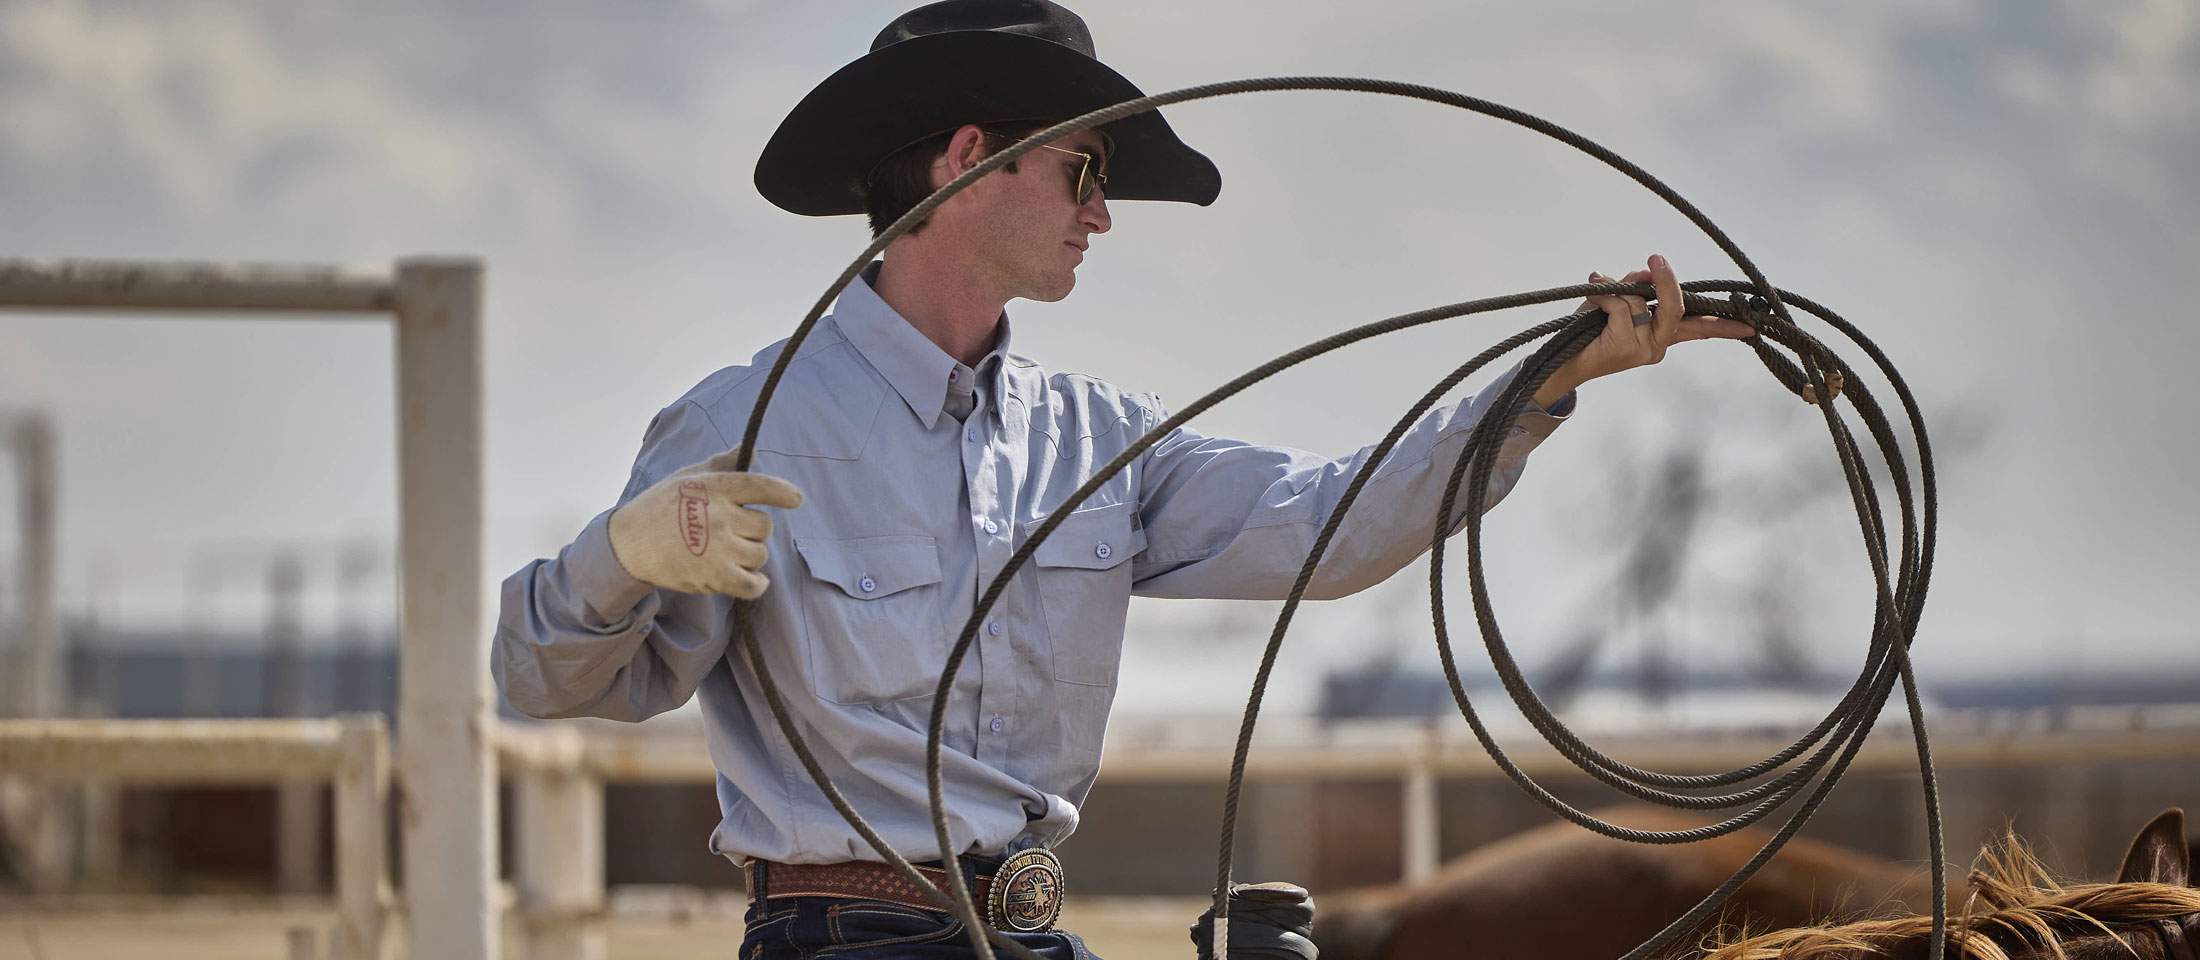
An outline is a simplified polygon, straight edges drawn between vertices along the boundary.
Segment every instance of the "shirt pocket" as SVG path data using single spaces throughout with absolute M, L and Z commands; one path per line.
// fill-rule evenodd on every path
M 1055 680 L 1076 684 L 1113 687 L 1117 679 L 1125 620 L 1132 584 L 1132 558 L 1146 547 L 1145 533 L 1138 523 L 1137 503 L 1128 502 L 1076 510 L 1033 552 L 1032 560 L 1049 639 Z M 1044 519 L 1023 524 L 1027 537 L 1043 523 Z
M 934 690 L 948 649 L 939 606 L 941 568 L 935 539 L 922 536 L 884 536 L 841 540 L 798 538 L 793 542 L 810 575 L 802 585 L 809 673 L 814 692 L 822 699 L 839 704 L 878 703 L 929 696 Z

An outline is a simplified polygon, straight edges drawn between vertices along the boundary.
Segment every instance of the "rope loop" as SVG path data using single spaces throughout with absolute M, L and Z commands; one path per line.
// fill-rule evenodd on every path
M 1215 917 L 1226 922 L 1241 785 L 1258 714 L 1285 633 L 1331 541 L 1370 477 L 1414 422 L 1454 387 L 1501 356 L 1542 340 L 1469 434 L 1447 480 L 1430 549 L 1432 624 L 1440 663 L 1464 720 L 1501 770 L 1526 793 L 1563 818 L 1606 836 L 1647 843 L 1689 842 L 1733 833 L 1800 799 L 1775 835 L 1733 877 L 1625 959 L 1640 960 L 1658 954 L 1714 911 L 1801 828 L 1847 769 L 1897 685 L 1901 687 L 1920 764 L 1933 888 L 1932 960 L 1943 958 L 1946 929 L 1946 873 L 1939 800 L 1921 704 L 1908 655 L 1922 611 L 1936 539 L 1937 494 L 1931 449 L 1915 398 L 1884 353 L 1851 324 L 1805 297 L 1774 287 L 1723 231 L 1669 187 L 1617 154 L 1562 127 L 1503 105 L 1431 87 L 1358 77 L 1283 77 L 1211 83 L 1119 103 L 1055 125 L 993 154 L 922 201 L 875 238 L 820 296 L 779 353 L 756 401 L 743 436 L 738 468 L 748 470 L 766 409 L 797 350 L 837 296 L 875 256 L 976 180 L 1061 137 L 1166 105 L 1252 92 L 1324 90 L 1401 96 L 1469 110 L 1547 135 L 1602 161 L 1661 197 L 1719 246 L 1747 279 L 1682 283 L 1688 313 L 1738 318 L 1757 331 L 1746 343 L 1783 389 L 1814 403 L 1835 449 L 1855 509 L 1875 587 L 1873 624 L 1862 669 L 1824 720 L 1785 748 L 1755 763 L 1720 773 L 1679 775 L 1641 769 L 1610 757 L 1581 740 L 1531 688 L 1505 645 L 1487 592 L 1481 547 L 1482 509 L 1505 432 L 1551 374 L 1596 337 L 1607 320 L 1594 309 L 1541 323 L 1501 341 L 1452 371 L 1415 402 L 1371 451 L 1318 535 L 1278 616 L 1252 684 L 1228 778 L 1217 871 Z M 957 859 L 945 810 L 942 748 L 952 685 L 985 619 L 1015 574 L 1077 506 L 1178 426 L 1251 385 L 1299 363 L 1382 334 L 1479 313 L 1605 295 L 1655 296 L 1649 284 L 1607 282 L 1573 285 L 1433 307 L 1342 331 L 1269 361 L 1197 399 L 1136 440 L 1051 511 L 983 590 L 943 665 L 928 721 L 926 776 L 939 860 Z M 1445 617 L 1447 536 L 1463 519 L 1470 594 L 1483 643 L 1508 695 L 1542 737 L 1586 774 L 1631 797 L 1687 809 L 1747 809 L 1715 825 L 1680 831 L 1640 831 L 1605 822 L 1567 805 L 1519 769 L 1490 735 L 1459 678 Z M 964 923 L 978 958 L 993 960 L 995 948 L 1027 960 L 1037 956 L 984 923 L 960 870 L 947 870 L 947 889 L 937 888 L 871 828 L 826 775 L 796 725 L 757 645 L 750 603 L 734 604 L 735 637 L 790 748 L 831 804 L 884 861 Z M 1804 310 L 1861 349 L 1898 398 L 1918 459 L 1914 482 L 1892 422 L 1846 362 L 1794 321 L 1790 306 Z M 1901 529 L 1893 537 L 1860 441 L 1833 401 L 1843 398 L 1862 422 L 1891 482 Z M 1228 956 L 1227 923 L 1216 922 L 1214 956 Z M 1725 794 L 1705 791 L 1760 781 Z

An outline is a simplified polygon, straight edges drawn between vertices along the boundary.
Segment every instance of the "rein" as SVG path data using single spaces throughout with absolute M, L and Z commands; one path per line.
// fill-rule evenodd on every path
M 2200 914 L 2187 914 L 2180 917 L 2160 918 L 2150 921 L 2161 943 L 2164 960 L 2200 960 L 2200 952 L 2196 952 L 2192 941 L 2195 936 L 2186 928 L 2200 921 Z
M 1482 504 L 1504 431 L 1554 371 L 1596 338 L 1607 320 L 1595 309 L 1548 321 L 1506 339 L 1449 373 L 1406 412 L 1367 459 L 1317 537 L 1278 618 L 1252 685 L 1228 779 L 1215 889 L 1214 956 L 1227 957 L 1233 842 L 1242 781 L 1258 711 L 1285 633 L 1322 556 L 1368 479 L 1415 420 L 1458 383 L 1503 355 L 1547 337 L 1475 427 L 1450 473 L 1431 546 L 1430 589 L 1437 651 L 1456 703 L 1478 740 L 1520 789 L 1564 818 L 1605 836 L 1645 843 L 1681 843 L 1742 830 L 1802 796 L 1802 801 L 1763 849 L 1713 893 L 1625 958 L 1639 960 L 1659 952 L 1717 908 L 1801 828 L 1851 763 L 1897 683 L 1901 683 L 1919 758 L 1933 874 L 1932 960 L 1943 957 L 1946 921 L 1945 866 L 1939 800 L 1921 706 L 1907 653 L 1919 622 L 1934 550 L 1937 504 L 1931 448 L 1914 397 L 1883 352 L 1850 323 L 1802 296 L 1777 288 L 1710 219 L 1650 174 L 1598 144 L 1547 121 L 1496 103 L 1426 86 L 1361 78 L 1285 77 L 1213 83 L 1126 101 L 1053 126 L 990 156 L 925 199 L 878 236 L 828 287 L 786 342 L 761 389 L 739 448 L 737 470 L 749 469 L 766 408 L 799 347 L 836 298 L 875 256 L 976 180 L 1055 139 L 1171 104 L 1234 94 L 1299 90 L 1330 90 L 1408 97 L 1473 111 L 1536 131 L 1591 155 L 1657 194 L 1713 240 L 1748 280 L 1684 282 L 1685 314 L 1741 318 L 1759 332 L 1747 342 L 1781 387 L 1819 406 L 1851 494 L 1876 585 L 1874 620 L 1866 662 L 1846 694 L 1816 727 L 1771 757 L 1725 773 L 1683 776 L 1640 769 L 1603 754 L 1574 734 L 1530 688 L 1501 637 L 1487 594 L 1481 549 Z M 1446 533 L 1457 522 L 1463 483 L 1468 574 L 1477 625 L 1506 691 L 1545 740 L 1590 776 L 1638 799 L 1685 809 L 1747 809 L 1716 825 L 1671 832 L 1633 830 L 1597 819 L 1562 802 L 1516 766 L 1490 736 L 1460 682 L 1446 625 L 1443 583 Z M 949 691 L 984 619 L 1012 578 L 1074 508 L 1182 423 L 1261 380 L 1315 356 L 1386 333 L 1461 316 L 1609 293 L 1655 298 L 1649 283 L 1593 283 L 1473 300 L 1406 314 L 1340 332 L 1270 361 L 1203 396 L 1142 436 L 1061 503 L 1012 556 L 982 594 L 944 665 L 929 717 L 926 770 L 931 814 L 943 862 L 956 859 L 945 815 L 941 753 Z M 984 923 L 960 871 L 947 871 L 947 890 L 937 887 L 876 833 L 825 774 L 797 729 L 756 641 L 748 600 L 735 602 L 736 635 L 783 735 L 829 802 L 894 870 L 965 924 L 978 957 L 993 960 L 995 944 L 1020 959 L 1037 956 Z M 1791 306 L 1813 315 L 1854 343 L 1888 381 L 1900 402 L 1919 458 L 1915 490 L 1892 424 L 1854 370 L 1820 340 L 1796 326 Z M 1901 519 L 1898 555 L 1890 570 L 1885 511 L 1857 437 L 1831 401 L 1841 397 L 1854 408 L 1888 470 Z M 1724 788 L 1770 776 L 1753 786 L 1727 793 L 1679 792 Z M 2181 960 L 2199 960 L 2180 930 Z

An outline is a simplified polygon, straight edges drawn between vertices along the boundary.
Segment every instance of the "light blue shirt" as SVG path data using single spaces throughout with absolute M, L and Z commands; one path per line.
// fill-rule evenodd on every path
M 857 281 L 801 347 L 766 414 L 752 469 L 789 479 L 806 493 L 803 508 L 774 512 L 766 592 L 755 605 L 758 641 L 808 743 L 839 788 L 895 849 L 915 860 L 937 858 L 923 769 L 927 719 L 941 667 L 979 595 L 1030 531 L 1097 470 L 1167 416 L 1159 399 L 1077 374 L 1051 373 L 1011 351 L 1005 315 L 997 349 L 975 369 L 959 364 Z M 954 686 L 944 743 L 946 807 L 954 840 L 969 852 L 992 853 L 1067 837 L 1098 773 L 1130 596 L 1282 599 L 1321 526 L 1368 452 L 1337 460 L 1297 450 L 1213 438 L 1179 427 L 1076 509 L 1017 574 L 985 621 Z M 787 745 L 745 660 L 730 648 L 732 599 L 659 590 L 628 575 L 609 549 L 606 511 L 554 559 L 534 561 L 505 580 L 492 671 L 509 704 L 526 715 L 641 720 L 699 697 L 723 815 L 709 842 L 716 854 L 804 864 L 878 858 L 813 785 Z M 1378 469 L 1330 547 L 1308 598 L 1340 597 L 1382 581 L 1426 549 L 1444 480 L 1473 423 L 1511 377 L 1508 373 L 1470 399 L 1424 416 Z M 621 503 L 673 472 L 736 445 L 780 343 L 709 377 L 652 420 Z M 1562 419 L 1535 409 L 1509 429 L 1484 510 L 1514 486 L 1529 453 Z

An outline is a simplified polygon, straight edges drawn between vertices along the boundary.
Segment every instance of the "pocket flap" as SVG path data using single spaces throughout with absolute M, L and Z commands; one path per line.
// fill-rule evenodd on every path
M 939 582 L 942 577 L 935 539 L 921 536 L 886 536 L 843 540 L 798 538 L 793 542 L 813 577 L 835 584 L 850 597 L 858 599 L 877 599 L 911 588 Z
M 1034 551 L 1033 562 L 1040 567 L 1107 569 L 1124 562 L 1146 548 L 1146 538 L 1134 503 L 1128 502 L 1076 510 Z M 1044 518 L 1022 524 L 1022 531 L 1027 538 L 1045 522 Z

